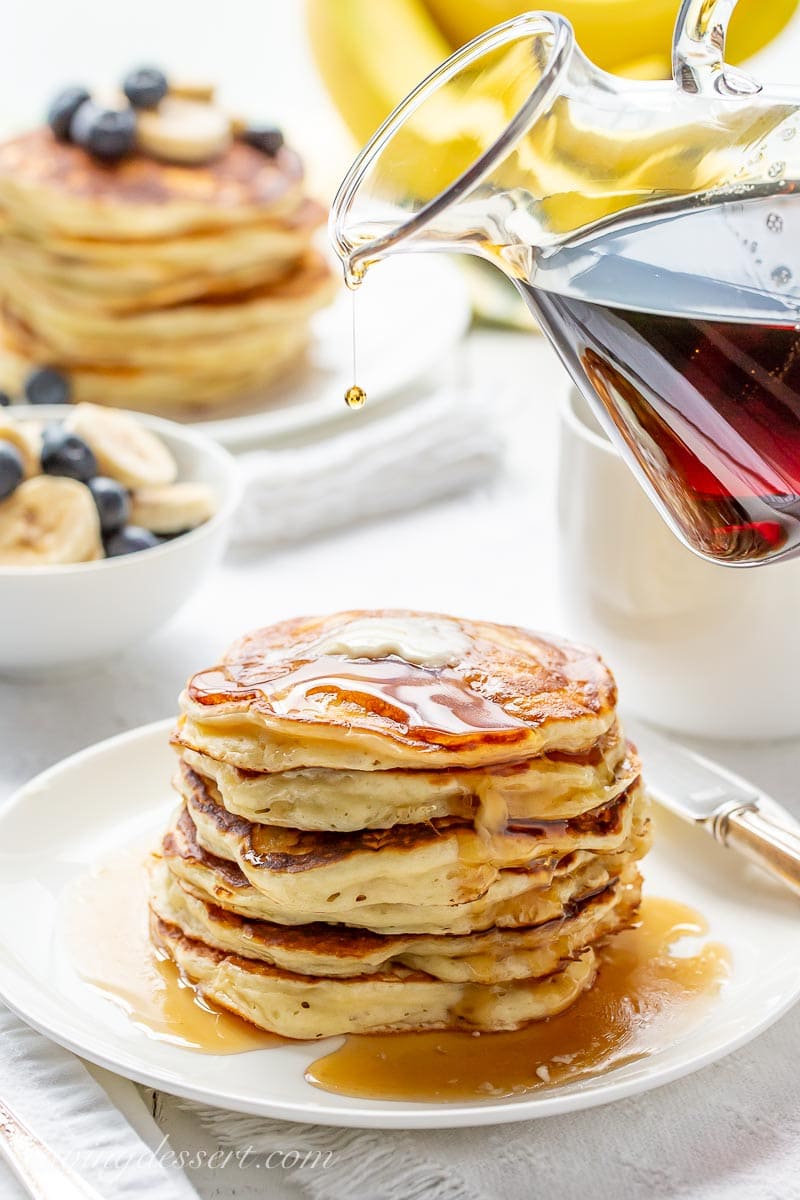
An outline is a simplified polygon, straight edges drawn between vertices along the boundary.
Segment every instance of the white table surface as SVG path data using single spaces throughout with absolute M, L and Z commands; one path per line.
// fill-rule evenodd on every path
M 481 332 L 471 334 L 465 349 L 471 370 L 509 439 L 507 470 L 490 486 L 430 507 L 271 554 L 232 554 L 203 590 L 159 634 L 95 673 L 46 682 L 0 682 L 0 796 L 70 752 L 113 734 L 174 713 L 177 692 L 190 671 L 209 664 L 233 636 L 252 627 L 301 612 L 393 605 L 451 611 L 564 632 L 555 580 L 556 541 L 554 495 L 557 396 L 566 384 L 549 348 L 540 338 L 518 334 Z M 702 1116 L 709 1151 L 708 1176 L 696 1192 L 685 1184 L 681 1146 L 671 1142 L 677 1131 L 659 1127 L 666 1098 L 657 1092 L 635 1099 L 637 1116 L 670 1144 L 655 1195 L 747 1198 L 800 1196 L 800 1089 L 790 1096 L 773 1069 L 776 1058 L 796 1057 L 800 1048 L 800 1010 L 734 1057 L 750 1082 L 748 1095 L 761 1097 L 753 1111 L 740 1113 L 747 1130 L 747 1144 L 731 1136 L 730 1113 L 719 1088 L 719 1067 L 675 1085 Z M 800 815 L 796 781 L 800 767 L 800 743 L 724 744 L 697 744 L 765 788 Z M 300 1195 L 275 1176 L 264 1193 L 264 1178 L 234 1169 L 194 1177 L 203 1196 L 218 1199 Z M 159 1098 L 160 1119 L 175 1139 L 211 1147 L 211 1143 L 168 1097 Z M 581 1191 L 568 1155 L 558 1189 L 564 1200 L 575 1195 L 605 1200 L 602 1179 L 593 1178 L 590 1192 Z M 0 1199 L 8 1200 L 21 1194 L 0 1168 Z M 509 1179 L 508 1198 L 526 1195 L 524 1179 Z M 555 1136 L 573 1120 L 556 1118 L 546 1123 Z M 597 1115 L 583 1113 L 580 1127 L 590 1133 Z M 630 1197 L 639 1197 L 632 1166 Z M 386 487 L 402 487 L 401 481 L 387 480 Z M 798 1190 L 786 1190 L 792 1177 Z

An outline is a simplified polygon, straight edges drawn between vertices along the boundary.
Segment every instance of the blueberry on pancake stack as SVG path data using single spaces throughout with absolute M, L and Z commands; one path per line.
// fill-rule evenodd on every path
M 615 681 L 601 660 L 591 651 L 518 628 L 403 611 L 378 611 L 296 619 L 257 631 L 234 644 L 219 664 L 190 678 L 173 740 L 180 757 L 175 783 L 182 801 L 151 867 L 151 937 L 207 999 L 270 1031 L 301 1039 L 344 1033 L 433 1029 L 509 1030 L 562 1011 L 593 983 L 599 966 L 597 946 L 635 918 L 642 884 L 636 862 L 649 848 L 648 820 L 638 761 L 615 719 Z
M 67 374 L 75 399 L 177 416 L 223 411 L 242 405 L 300 361 L 309 337 L 309 318 L 333 295 L 333 275 L 311 242 L 326 213 L 303 192 L 303 163 L 277 130 L 234 121 L 215 104 L 212 88 L 171 87 L 160 71 L 132 72 L 121 91 L 102 104 L 77 87 L 64 90 L 52 103 L 48 126 L 0 144 L 0 389 L 18 393 L 33 365 L 45 363 Z

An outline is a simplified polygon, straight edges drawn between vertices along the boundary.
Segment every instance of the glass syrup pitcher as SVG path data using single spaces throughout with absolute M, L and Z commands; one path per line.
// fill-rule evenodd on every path
M 763 86 L 724 62 L 725 31 L 736 0 L 683 0 L 673 42 L 673 81 L 637 82 L 602 72 L 581 53 L 568 22 L 553 13 L 530 13 L 496 27 L 459 50 L 416 88 L 385 122 L 353 164 L 334 201 L 330 229 L 349 284 L 355 286 L 371 264 L 392 253 L 422 250 L 463 251 L 489 260 L 513 280 L 576 383 L 672 529 L 685 544 L 707 560 L 748 567 L 800 554 L 800 90 Z

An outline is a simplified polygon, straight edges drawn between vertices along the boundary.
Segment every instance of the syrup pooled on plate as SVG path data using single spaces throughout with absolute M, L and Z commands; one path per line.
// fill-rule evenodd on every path
M 191 985 L 182 980 L 173 962 L 157 955 L 148 934 L 146 849 L 140 848 L 121 852 L 92 872 L 80 878 L 68 897 L 65 915 L 67 943 L 73 965 L 83 979 L 124 1010 L 134 1024 L 153 1038 L 208 1053 L 231 1054 L 283 1044 L 283 1039 L 260 1030 L 234 1015 L 208 1005 Z
M 308 1081 L 328 1091 L 374 1099 L 438 1102 L 499 1098 L 603 1074 L 663 1049 L 702 1013 L 728 977 L 729 955 L 723 946 L 707 941 L 687 949 L 682 939 L 699 939 L 708 929 L 705 921 L 695 910 L 671 900 L 645 899 L 638 926 L 614 935 L 599 953 L 600 967 L 596 983 L 563 1013 L 514 1032 L 476 1035 L 460 1032 L 348 1037 L 342 1047 L 312 1063 L 306 1074 Z

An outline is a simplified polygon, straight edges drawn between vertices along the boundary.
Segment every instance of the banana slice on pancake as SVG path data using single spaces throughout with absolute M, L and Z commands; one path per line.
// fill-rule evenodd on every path
M 203 483 L 187 481 L 145 488 L 135 491 L 132 496 L 130 520 L 132 524 L 142 527 L 154 533 L 164 535 L 174 534 L 193 529 L 209 520 L 215 511 L 214 495 L 211 489 Z
M 208 103 L 167 96 L 155 110 L 140 112 L 137 119 L 137 138 L 140 149 L 161 160 L 182 164 L 197 164 L 207 162 L 222 154 L 231 142 L 230 120 L 225 113 Z
M 90 491 L 85 485 L 69 478 L 39 475 L 22 483 L 11 496 L 0 504 L 0 565 L 29 567 L 88 562 L 102 557 L 103 553 L 98 513 Z
M 154 434 L 127 414 L 88 403 L 82 403 L 75 406 L 64 422 L 67 427 L 86 441 L 96 457 L 100 473 L 115 479 L 126 487 L 134 490 L 173 483 L 177 475 L 177 465 L 173 456 L 165 444 Z
M 19 452 L 22 460 L 25 477 L 27 478 L 41 473 L 41 442 L 43 423 L 36 421 L 24 421 L 0 416 L 0 440 L 10 442 Z
M 181 78 L 174 80 L 170 79 L 168 91 L 168 95 L 174 98 L 209 104 L 214 102 L 216 90 L 216 85 L 212 82 L 203 79 Z

